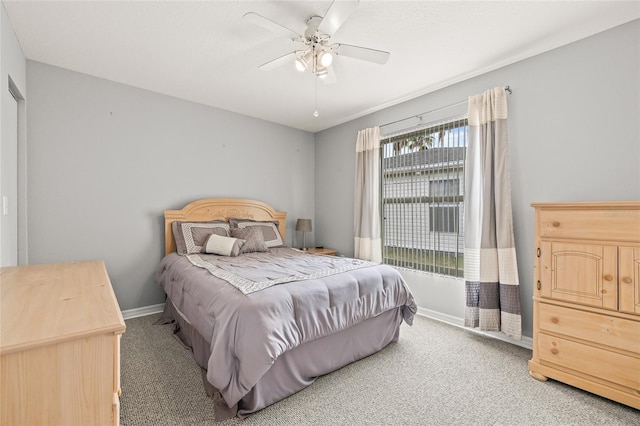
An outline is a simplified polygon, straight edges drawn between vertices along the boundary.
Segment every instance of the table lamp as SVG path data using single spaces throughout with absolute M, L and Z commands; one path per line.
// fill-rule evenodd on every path
M 297 231 L 301 231 L 303 234 L 303 245 L 302 250 L 306 251 L 305 238 L 305 233 L 307 232 L 311 232 L 312 230 L 312 223 L 311 219 L 297 219 L 297 221 L 295 229 Z

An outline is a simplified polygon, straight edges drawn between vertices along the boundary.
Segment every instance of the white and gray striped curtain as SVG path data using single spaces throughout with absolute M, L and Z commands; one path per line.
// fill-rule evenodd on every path
M 510 182 L 510 167 L 507 131 L 507 100 L 504 88 L 496 88 L 469 98 L 468 112 L 469 136 L 465 167 L 465 247 L 464 262 L 466 295 L 465 326 L 476 327 L 488 331 L 501 331 L 514 338 L 521 339 L 521 311 L 518 274 L 513 229 Z
M 355 199 L 354 214 L 354 228 L 355 232 L 354 245 L 354 257 L 375 262 L 382 262 L 382 252 L 380 208 L 380 131 L 378 126 L 359 131 L 357 136 L 356 151 Z

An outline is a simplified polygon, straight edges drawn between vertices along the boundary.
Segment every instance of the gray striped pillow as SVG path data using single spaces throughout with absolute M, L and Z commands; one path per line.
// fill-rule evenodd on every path
M 269 250 L 267 245 L 264 240 L 262 232 L 256 227 L 250 227 L 246 228 L 231 228 L 230 231 L 231 236 L 236 238 L 240 238 L 246 241 L 241 250 L 243 253 L 256 252 L 265 252 Z

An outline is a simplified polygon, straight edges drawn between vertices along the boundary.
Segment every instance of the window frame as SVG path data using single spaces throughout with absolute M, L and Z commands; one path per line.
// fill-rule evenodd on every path
M 414 130 L 381 137 L 380 191 L 383 263 L 398 267 L 459 278 L 464 277 L 464 164 L 468 139 L 468 121 L 466 114 Z M 414 145 L 412 150 L 404 140 L 412 139 L 418 136 L 433 136 L 436 132 L 455 131 L 455 136 L 446 136 L 442 133 L 437 136 L 439 146 L 432 146 L 424 149 Z M 442 231 L 433 230 L 434 220 L 430 214 L 426 219 L 421 209 L 425 209 L 431 213 L 437 209 L 452 209 L 447 215 L 448 224 L 439 223 L 436 227 L 444 227 Z M 434 149 L 440 149 L 429 162 L 419 163 L 416 154 L 410 163 L 402 164 L 401 156 Z M 434 191 L 435 182 L 457 182 L 455 183 L 443 183 L 440 191 Z M 419 181 L 422 174 L 426 175 L 426 188 Z M 395 178 L 398 188 L 391 188 L 390 178 Z M 446 161 L 437 162 L 440 153 Z M 415 221 L 420 222 L 420 228 L 416 231 Z M 457 185 L 457 193 L 453 194 L 451 189 Z M 395 196 L 389 195 L 387 191 L 395 191 Z M 410 221 L 409 225 L 395 222 Z M 442 146 L 444 138 L 448 138 L 448 142 Z M 398 217 L 393 218 L 393 213 L 394 208 Z M 385 156 L 385 152 L 390 151 L 392 155 Z M 392 165 L 385 167 L 385 160 Z M 454 144 L 450 139 L 459 139 Z M 451 228 L 455 232 L 445 232 Z M 455 154 L 449 159 L 448 154 Z M 443 193 L 437 196 L 434 192 Z

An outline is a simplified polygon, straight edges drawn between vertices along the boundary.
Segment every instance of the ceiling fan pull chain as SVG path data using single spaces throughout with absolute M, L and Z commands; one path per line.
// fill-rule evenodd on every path
M 318 96 L 318 78 L 315 78 L 314 76 L 315 84 L 315 108 L 314 117 L 318 117 L 319 116 L 318 107 L 317 108 L 318 100 L 317 102 Z

